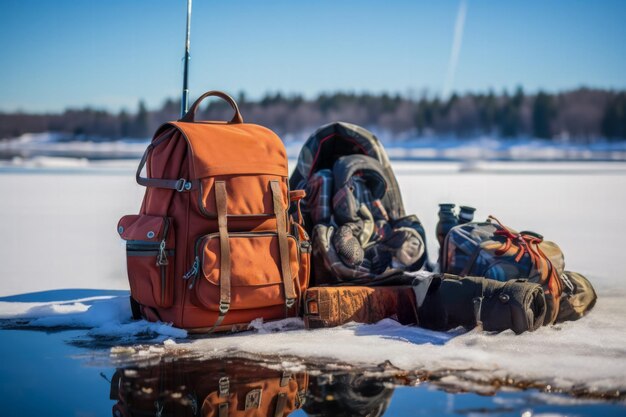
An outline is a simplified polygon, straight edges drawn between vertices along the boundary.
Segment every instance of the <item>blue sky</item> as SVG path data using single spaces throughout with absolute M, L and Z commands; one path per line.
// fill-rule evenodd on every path
M 192 98 L 209 89 L 221 89 L 233 93 L 244 91 L 254 99 L 269 91 L 296 92 L 311 97 L 323 91 L 357 91 L 441 94 L 447 81 L 455 92 L 512 89 L 519 85 L 532 92 L 542 88 L 552 91 L 582 86 L 626 89 L 626 1 L 510 1 L 466 0 L 462 35 L 457 33 L 459 45 L 456 68 L 450 81 L 451 52 L 461 1 L 453 1 L 271 1 L 193 1 L 190 86 Z M 140 98 L 151 107 L 159 106 L 166 97 L 178 97 L 182 78 L 182 57 L 184 44 L 185 0 L 0 0 L 0 111 L 59 111 L 67 107 L 91 106 L 113 110 L 135 109 Z

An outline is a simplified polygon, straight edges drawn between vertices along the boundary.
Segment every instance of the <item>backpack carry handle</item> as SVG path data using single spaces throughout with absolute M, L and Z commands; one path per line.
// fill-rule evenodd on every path
M 232 119 L 228 123 L 234 124 L 243 123 L 243 119 L 241 115 L 237 104 L 233 98 L 229 95 L 225 93 L 220 91 L 213 90 L 205 93 L 198 98 L 192 105 L 188 111 L 179 121 L 192 123 L 195 122 L 195 115 L 196 111 L 199 106 L 201 101 L 208 97 L 213 96 L 221 98 L 229 104 L 235 113 Z

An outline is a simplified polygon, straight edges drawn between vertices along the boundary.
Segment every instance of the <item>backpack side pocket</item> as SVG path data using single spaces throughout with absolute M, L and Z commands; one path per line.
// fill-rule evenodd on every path
M 126 242 L 127 266 L 131 295 L 136 301 L 143 305 L 153 307 L 170 307 L 173 303 L 173 281 L 175 252 L 174 247 L 174 236 L 172 219 L 167 217 L 140 215 L 130 215 L 122 217 L 118 224 L 118 233 Z

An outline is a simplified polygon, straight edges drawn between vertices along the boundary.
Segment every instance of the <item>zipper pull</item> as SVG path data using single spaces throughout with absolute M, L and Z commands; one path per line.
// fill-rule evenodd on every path
M 200 261 L 198 256 L 196 256 L 194 260 L 194 262 L 191 268 L 183 277 L 184 280 L 189 280 L 190 278 L 194 278 L 190 281 L 189 285 L 189 289 L 190 289 L 194 286 L 196 278 L 198 274 L 199 270 Z
M 159 247 L 159 253 L 157 259 L 157 265 L 160 266 L 168 265 L 169 261 L 168 263 L 167 254 L 165 248 L 166 244 L 165 240 L 162 240 Z

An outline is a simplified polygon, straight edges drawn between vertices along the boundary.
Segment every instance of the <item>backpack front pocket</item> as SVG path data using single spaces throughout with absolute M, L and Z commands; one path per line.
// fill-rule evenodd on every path
M 174 245 L 174 235 L 170 218 L 164 217 L 141 215 L 129 215 L 122 218 L 118 224 L 118 233 L 126 242 L 127 264 L 128 275 L 132 297 L 142 305 L 153 307 L 170 307 L 173 303 Z
M 231 260 L 229 289 L 230 295 L 230 310 L 255 309 L 285 304 L 284 281 L 282 276 L 278 234 L 273 232 L 230 232 L 228 236 L 230 251 L 237 256 Z M 189 286 L 194 289 L 195 301 L 199 306 L 212 311 L 220 311 L 220 292 L 221 278 L 219 233 L 213 233 L 200 238 L 196 245 L 196 259 L 190 274 L 186 276 L 190 281 Z M 292 235 L 287 236 L 288 245 L 290 276 L 286 278 L 297 284 L 299 268 L 299 253 L 296 240 Z

